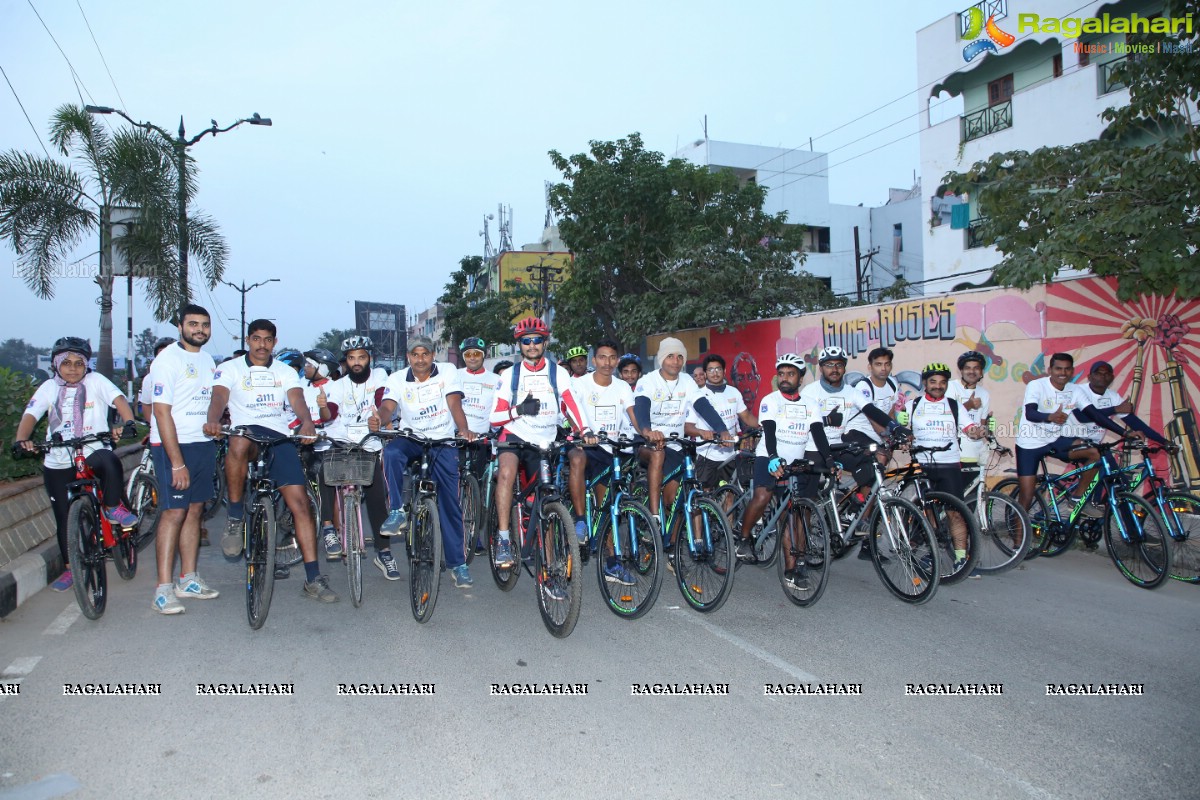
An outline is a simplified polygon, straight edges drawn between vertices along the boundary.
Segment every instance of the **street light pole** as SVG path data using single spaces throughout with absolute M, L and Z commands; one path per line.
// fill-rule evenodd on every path
M 253 289 L 267 284 L 273 282 L 281 282 L 276 278 L 272 278 L 265 281 L 258 282 L 247 287 L 244 281 L 244 279 L 240 287 L 236 284 L 224 280 L 220 281 L 241 293 L 241 315 L 240 330 L 242 342 L 245 340 L 246 330 L 246 321 L 245 298 L 246 294 Z
M 253 125 L 272 126 L 272 119 L 262 117 L 256 112 L 250 117 L 241 119 L 221 129 L 214 119 L 212 125 L 190 139 L 186 138 L 184 122 L 181 116 L 177 137 L 173 137 L 163 129 L 151 123 L 135 121 L 122 110 L 103 106 L 85 105 L 85 112 L 100 114 L 117 114 L 133 125 L 149 132 L 155 132 L 176 149 L 178 180 L 178 253 L 181 294 L 185 303 L 190 299 L 189 283 L 186 169 L 187 149 L 198 142 L 206 135 L 214 135 L 232 130 L 245 122 Z

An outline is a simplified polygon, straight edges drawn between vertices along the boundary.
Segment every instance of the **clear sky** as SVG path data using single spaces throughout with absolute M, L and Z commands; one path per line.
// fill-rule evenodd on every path
M 543 182 L 560 178 L 545 154 L 552 148 L 566 154 L 586 151 L 589 140 L 612 140 L 638 130 L 649 148 L 671 155 L 678 146 L 702 137 L 705 114 L 710 138 L 774 146 L 803 146 L 830 153 L 830 191 L 833 202 L 882 204 L 889 186 L 911 187 L 918 159 L 915 31 L 960 9 L 967 0 L 839 3 L 610 0 L 602 4 L 474 0 L 430 3 L 228 2 L 180 3 L 161 0 L 0 0 L 0 63 L 47 148 L 50 114 L 65 102 L 105 104 L 174 131 L 182 114 L 191 136 L 215 119 L 223 125 L 257 112 L 274 120 L 271 128 L 246 126 L 202 141 L 191 150 L 201 169 L 198 205 L 218 220 L 231 247 L 229 281 L 282 280 L 248 294 L 247 315 L 276 318 L 282 344 L 307 348 L 323 330 L 353 326 L 353 299 L 405 304 L 412 315 L 433 303 L 461 256 L 482 253 L 482 219 L 502 202 L 514 207 L 516 246 L 539 239 L 545 211 Z M 98 337 L 97 286 L 84 278 L 62 278 L 53 301 L 38 300 L 13 273 L 14 252 L 0 243 L 0 339 L 16 337 L 44 347 L 64 334 Z M 197 298 L 214 316 L 213 352 L 230 353 L 239 309 L 239 293 L 222 286 Z M 0 149 L 42 150 L 8 85 L 0 85 Z M 121 284 L 114 309 L 117 353 L 123 353 L 126 305 Z M 135 329 L 170 333 L 134 299 Z M 76 257 L 96 250 L 89 242 Z

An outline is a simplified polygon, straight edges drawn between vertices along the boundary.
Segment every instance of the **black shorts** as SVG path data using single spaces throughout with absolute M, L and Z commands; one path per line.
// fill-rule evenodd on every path
M 922 470 L 928 479 L 931 490 L 948 494 L 963 500 L 966 483 L 965 476 L 959 463 L 953 464 L 922 464 Z
M 872 487 L 875 481 L 874 454 L 869 452 L 855 453 L 845 451 L 834 454 L 834 460 L 841 464 L 844 470 L 853 474 L 858 486 L 865 487 Z M 850 431 L 843 435 L 844 443 L 866 446 L 877 443 L 862 431 Z
M 731 458 L 727 461 L 723 462 L 700 456 L 695 460 L 695 476 L 704 488 L 712 488 L 724 481 L 729 481 L 732 477 L 737 464 L 737 458 Z
M 754 487 L 773 486 L 782 490 L 786 485 L 786 479 L 782 481 L 778 480 L 771 474 L 769 468 L 770 458 L 763 456 L 756 456 L 754 463 Z M 816 498 L 819 485 L 818 475 L 801 475 L 798 480 L 799 496 L 806 498 Z
M 1018 476 L 1031 476 L 1036 474 L 1039 462 L 1046 456 L 1051 456 L 1063 461 L 1070 461 L 1069 453 L 1075 441 L 1077 441 L 1076 437 L 1063 436 L 1049 444 L 1034 448 L 1026 448 L 1016 444 L 1016 452 L 1017 472 Z

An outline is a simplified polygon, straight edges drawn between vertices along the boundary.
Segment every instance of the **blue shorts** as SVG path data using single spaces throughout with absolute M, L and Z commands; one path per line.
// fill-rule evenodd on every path
M 295 442 L 277 431 L 261 426 L 248 426 L 256 436 L 288 440 L 271 446 L 269 457 L 268 475 L 277 487 L 292 485 L 304 485 L 308 482 Z
M 1049 444 L 1034 448 L 1025 448 L 1016 444 L 1016 452 L 1017 472 L 1018 476 L 1031 476 L 1036 474 L 1039 462 L 1046 456 L 1051 456 L 1063 461 L 1070 461 L 1069 452 L 1078 437 L 1063 436 Z
M 769 466 L 771 459 L 765 456 L 756 456 L 754 464 L 754 489 L 761 487 L 775 487 L 782 490 L 786 487 L 786 475 L 784 480 L 778 480 L 770 473 Z M 798 480 L 799 496 L 807 498 L 816 498 L 819 483 L 817 475 L 801 475 Z
M 181 444 L 180 448 L 189 476 L 189 487 L 181 491 L 171 487 L 173 470 L 165 449 L 162 445 L 152 445 L 151 452 L 158 488 L 158 502 L 160 510 L 187 509 L 191 504 L 208 502 L 213 497 L 214 489 L 213 481 L 216 462 L 216 443 L 211 441 Z

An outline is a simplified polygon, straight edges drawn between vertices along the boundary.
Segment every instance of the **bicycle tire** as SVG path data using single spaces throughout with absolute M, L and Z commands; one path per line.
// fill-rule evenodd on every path
M 1170 576 L 1173 580 L 1191 583 L 1200 583 L 1200 497 L 1187 492 L 1175 491 L 1168 491 L 1166 495 L 1167 508 L 1164 515 L 1164 519 L 1172 548 Z
M 694 609 L 703 613 L 710 613 L 719 609 L 727 599 L 731 591 L 736 562 L 730 528 L 724 514 L 708 497 L 700 497 L 695 503 L 692 514 L 687 514 L 688 521 L 674 547 L 675 572 L 678 586 L 686 602 Z M 703 537 L 696 547 L 683 539 L 685 535 L 695 542 L 695 531 L 691 531 L 693 513 L 700 517 L 700 530 L 707 532 L 707 540 Z
M 939 581 L 940 585 L 952 585 L 965 579 L 970 573 L 978 559 L 979 539 L 979 523 L 963 501 L 957 497 L 943 492 L 929 491 L 925 493 L 925 505 L 926 517 L 934 534 L 938 545 Z M 947 511 L 956 512 L 961 516 L 967 526 L 967 555 L 963 565 L 955 568 L 956 551 L 950 532 Z
M 434 497 L 421 497 L 413 502 L 409 526 L 408 545 L 410 606 L 414 619 L 421 624 L 428 622 L 435 608 L 440 586 L 440 574 L 443 556 L 440 523 Z
M 652 608 L 660 592 L 664 568 L 664 557 L 661 540 L 657 533 L 649 511 L 643 504 L 630 498 L 621 498 L 617 511 L 617 531 L 622 552 L 619 558 L 615 556 L 612 516 L 606 512 L 597 539 L 596 572 L 601 594 L 610 610 L 620 618 L 630 620 L 642 617 Z M 610 550 L 635 581 L 634 586 L 627 586 L 611 580 L 605 575 Z
M 154 480 L 143 473 L 136 476 L 129 498 L 132 510 L 138 518 L 137 526 L 131 530 L 125 530 L 116 525 L 112 526 L 114 542 L 109 551 L 118 575 L 124 580 L 131 580 L 136 576 L 138 565 L 138 556 L 141 527 L 147 523 L 152 527 L 157 524 L 156 489 L 147 483 Z M 148 515 L 144 518 L 139 511 L 143 511 Z
M 900 600 L 916 605 L 928 602 L 935 594 L 940 579 L 935 538 L 923 513 L 911 502 L 898 496 L 877 497 L 877 506 L 870 521 L 869 547 L 875 569 L 887 589 Z M 892 528 L 892 535 L 888 534 L 887 527 Z
M 514 551 L 514 563 L 508 567 L 499 567 L 496 563 L 497 548 L 500 541 L 498 518 L 499 510 L 495 507 L 494 496 L 489 514 L 497 519 L 496 524 L 492 525 L 488 539 L 488 563 L 494 581 L 499 589 L 506 592 L 511 591 L 518 581 L 521 573 L 521 558 L 520 547 L 522 527 L 516 527 L 524 524 L 520 501 L 514 500 L 511 511 L 510 544 Z
M 533 573 L 537 578 L 536 586 L 539 613 L 546 628 L 554 638 L 564 639 L 571 635 L 579 618 L 579 610 L 583 600 L 583 576 L 579 570 L 579 542 L 575 537 L 575 524 L 567 507 L 558 501 L 543 504 L 540 518 L 530 522 L 538 527 L 533 537 Z M 558 588 L 566 599 L 555 599 L 550 593 Z
M 1170 575 L 1170 547 L 1160 518 L 1143 498 L 1128 492 L 1120 492 L 1115 499 L 1120 521 L 1109 505 L 1104 520 L 1104 537 L 1110 555 L 1119 572 L 1131 583 L 1141 588 L 1152 589 L 1161 585 Z M 1132 536 L 1122 535 L 1122 528 Z
M 788 580 L 785 574 L 786 558 L 778 557 L 777 573 L 785 597 L 794 604 L 801 607 L 810 607 L 820 600 L 827 586 L 832 555 L 830 547 L 830 538 L 824 526 L 824 515 L 814 502 L 805 498 L 794 498 L 790 509 L 781 520 L 785 529 L 779 537 L 780 550 L 787 546 L 798 564 L 804 562 L 806 575 L 803 583 Z M 802 533 L 806 542 L 803 548 L 797 547 L 798 533 Z
M 94 620 L 102 616 L 106 608 L 107 592 L 106 554 L 103 544 L 98 503 L 89 495 L 77 497 L 69 506 L 67 518 L 67 542 L 73 581 L 72 585 L 77 603 L 85 617 Z
M 486 527 L 483 523 L 482 494 L 478 479 L 473 474 L 463 473 L 460 477 L 459 489 L 461 506 L 463 515 L 464 547 L 465 564 L 471 565 L 475 557 L 475 543 L 483 541 L 480 537 L 483 532 L 481 529 Z
M 134 481 L 133 490 L 129 495 L 132 511 L 138 518 L 138 524 L 133 539 L 135 548 L 140 549 L 144 543 L 155 535 L 160 515 L 159 490 L 157 479 L 152 473 L 142 472 Z
M 1040 555 L 1050 533 L 1050 529 L 1060 521 L 1051 513 L 1036 486 L 1030 507 L 1025 511 L 1030 524 L 1030 542 L 1023 560 L 1032 560 Z M 1019 483 L 1017 478 L 1006 478 L 996 483 L 993 491 L 1007 495 L 1019 505 Z
M 274 504 L 269 495 L 261 494 L 256 496 L 247 519 L 245 529 L 246 589 L 246 607 L 248 623 L 253 630 L 260 630 L 268 617 L 275 579 L 275 546 L 277 529 Z
M 974 568 L 985 574 L 999 574 L 1010 570 L 1023 561 L 1030 546 L 1032 537 L 1028 515 L 1018 502 L 1007 495 L 993 491 L 987 491 L 982 493 L 983 507 L 977 508 L 977 496 L 968 497 L 967 505 L 980 526 L 979 557 Z
M 354 608 L 361 607 L 363 598 L 362 565 L 364 550 L 361 514 L 361 498 L 354 494 L 346 492 L 342 523 L 344 534 L 344 545 L 343 549 L 347 572 L 350 598 Z
M 224 469 L 224 458 L 217 460 L 213 474 L 213 496 L 204 502 L 203 508 L 202 519 L 207 520 L 212 518 L 220 507 L 225 504 L 225 495 L 226 479 Z
M 722 510 L 725 515 L 731 531 L 736 537 L 741 535 L 740 525 L 746 504 L 739 502 L 743 495 L 743 490 L 731 484 L 725 484 L 712 492 L 710 496 L 718 508 Z

